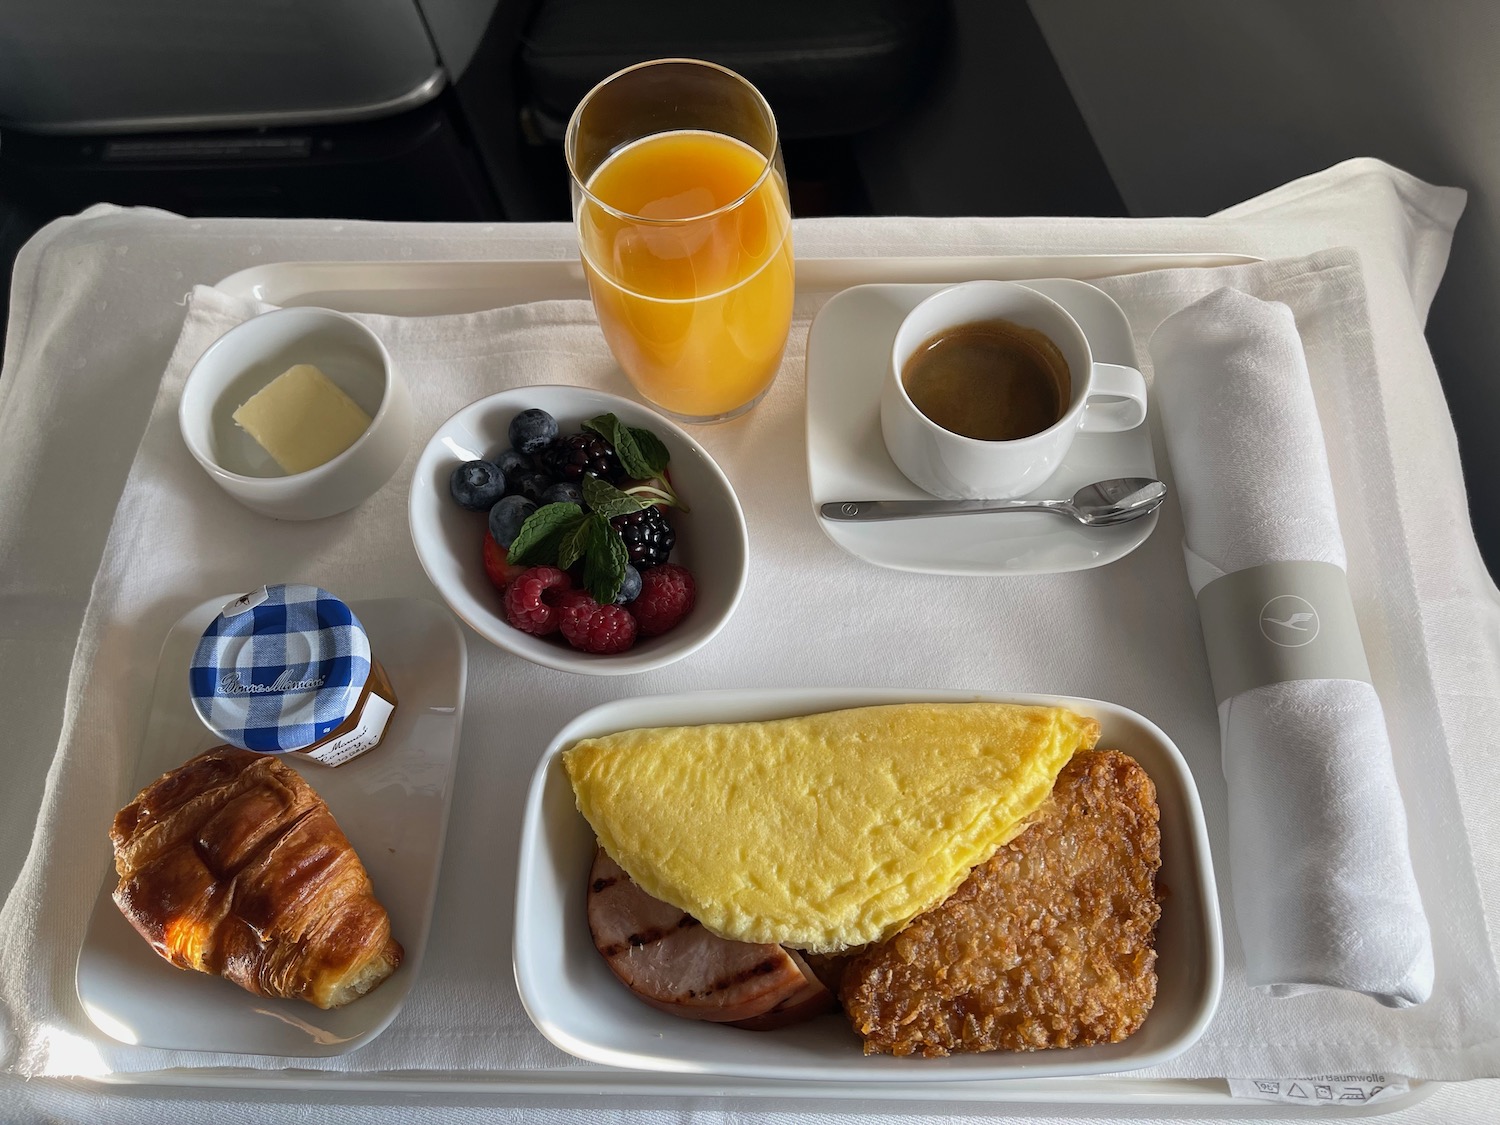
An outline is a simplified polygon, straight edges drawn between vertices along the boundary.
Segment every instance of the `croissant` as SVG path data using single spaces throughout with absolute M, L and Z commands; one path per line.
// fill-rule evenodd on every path
M 117 814 L 111 832 L 119 883 L 112 897 L 126 918 L 162 957 L 178 967 L 219 975 L 260 996 L 305 999 L 320 1008 L 336 1008 L 368 992 L 395 971 L 404 955 L 364 867 L 323 801 L 298 774 L 275 757 L 221 745 L 158 778 Z

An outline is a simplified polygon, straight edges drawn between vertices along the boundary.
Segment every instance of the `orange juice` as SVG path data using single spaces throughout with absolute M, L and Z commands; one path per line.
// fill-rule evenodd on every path
M 578 209 L 578 227 L 584 265 L 597 315 L 612 351 L 639 392 L 657 406 L 684 417 L 704 419 L 728 416 L 756 401 L 774 379 L 783 352 L 792 310 L 793 266 L 788 199 L 780 168 L 750 146 L 720 133 L 681 130 L 642 138 L 612 154 L 590 178 Z

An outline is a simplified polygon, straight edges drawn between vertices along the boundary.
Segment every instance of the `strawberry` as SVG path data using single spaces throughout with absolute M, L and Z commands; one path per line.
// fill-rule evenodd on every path
M 508 550 L 497 543 L 491 534 L 486 530 L 484 534 L 483 547 L 483 562 L 485 571 L 492 584 L 503 593 L 511 582 L 524 571 L 524 567 L 508 564 Z

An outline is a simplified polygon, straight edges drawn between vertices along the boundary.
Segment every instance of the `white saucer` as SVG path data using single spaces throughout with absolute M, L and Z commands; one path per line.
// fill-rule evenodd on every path
M 869 284 L 845 290 L 826 302 L 811 325 L 807 357 L 807 445 L 811 500 L 815 511 L 827 501 L 916 498 L 927 496 L 902 474 L 888 456 L 880 430 L 879 397 L 897 328 L 908 311 L 942 284 Z M 864 561 L 896 570 L 959 575 L 989 575 L 1055 573 L 1094 568 L 1123 558 L 1147 539 L 1158 522 L 1158 513 L 1116 527 L 1090 528 L 1045 513 L 1008 513 L 861 523 L 818 520 L 826 534 L 840 547 Z M 1128 432 L 1078 434 L 1061 468 L 1030 496 L 1065 499 L 1085 484 L 1112 477 L 1157 476 L 1148 422 Z M 1067 278 L 1022 282 L 1062 304 L 1080 323 L 1098 361 L 1139 366 L 1129 324 L 1122 310 L 1107 294 L 1087 283 Z

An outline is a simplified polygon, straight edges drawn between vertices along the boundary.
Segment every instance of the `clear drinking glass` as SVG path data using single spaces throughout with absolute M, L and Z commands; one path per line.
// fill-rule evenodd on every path
M 786 342 L 793 302 L 793 261 L 788 192 L 774 117 L 763 96 L 747 81 L 728 69 L 698 60 L 672 59 L 644 63 L 618 72 L 595 87 L 572 113 L 564 145 L 572 180 L 573 211 L 583 264 L 596 313 L 612 352 L 641 396 L 679 421 L 706 422 L 733 418 L 758 402 L 775 378 Z

